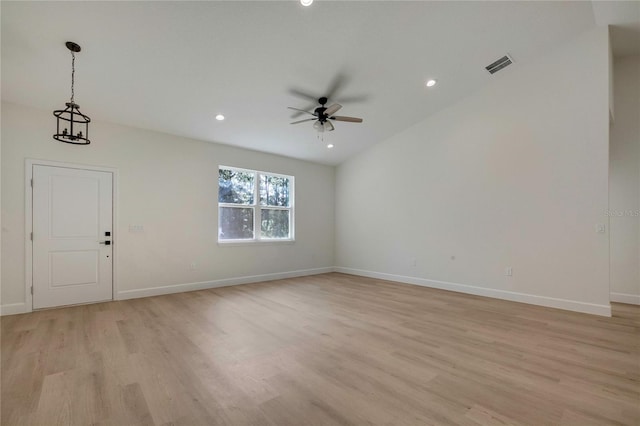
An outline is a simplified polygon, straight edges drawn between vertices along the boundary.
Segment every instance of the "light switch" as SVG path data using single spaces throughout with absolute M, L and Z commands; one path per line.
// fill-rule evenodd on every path
M 596 232 L 599 233 L 604 233 L 606 232 L 606 228 L 605 224 L 597 224 L 596 227 Z

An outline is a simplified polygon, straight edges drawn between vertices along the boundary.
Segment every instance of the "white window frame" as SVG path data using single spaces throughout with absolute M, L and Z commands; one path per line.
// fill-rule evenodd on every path
M 218 172 L 222 169 L 230 170 L 238 172 L 251 173 L 254 175 L 254 181 L 253 204 L 246 204 L 224 203 L 218 201 L 218 221 L 217 234 L 218 244 L 225 245 L 267 243 L 271 244 L 276 243 L 293 243 L 295 240 L 295 180 L 294 176 L 277 173 L 261 171 L 222 165 L 218 165 Z M 254 237 L 251 239 L 220 239 L 220 208 L 249 208 L 253 209 L 253 225 Z M 264 206 L 260 204 L 260 179 L 261 175 L 281 177 L 289 179 L 289 206 Z M 280 210 L 289 210 L 289 238 L 264 238 L 261 234 L 261 209 Z

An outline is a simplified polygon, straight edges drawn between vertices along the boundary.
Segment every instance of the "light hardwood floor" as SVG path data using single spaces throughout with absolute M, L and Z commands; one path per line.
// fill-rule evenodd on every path
M 397 424 L 402 425 L 571 424 L 575 425 L 640 424 L 640 307 L 615 304 L 612 319 L 334 273 L 330 274 L 125 301 L 64 308 L 1 318 L 1 425 L 113 424 L 200 425 L 332 425 Z

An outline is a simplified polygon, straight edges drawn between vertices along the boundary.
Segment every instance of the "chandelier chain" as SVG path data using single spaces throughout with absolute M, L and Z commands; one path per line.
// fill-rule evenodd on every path
M 74 85 L 75 65 L 75 54 L 72 50 L 71 52 L 72 56 L 72 66 L 71 85 L 71 103 L 74 103 Z

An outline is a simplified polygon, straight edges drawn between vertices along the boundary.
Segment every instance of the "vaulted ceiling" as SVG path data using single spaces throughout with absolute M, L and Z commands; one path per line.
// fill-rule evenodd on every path
M 73 40 L 83 47 L 76 60 L 76 100 L 94 120 L 113 122 L 213 142 L 228 144 L 334 165 L 459 100 L 501 75 L 490 76 L 483 67 L 508 52 L 516 62 L 511 68 L 526 66 L 534 57 L 596 25 L 591 2 L 378 2 L 317 0 L 311 7 L 303 7 L 297 1 L 153 2 L 2 2 L 2 100 L 49 110 L 60 108 L 70 95 L 70 55 L 63 42 Z M 311 103 L 290 93 L 293 88 L 321 97 L 338 79 L 343 84 L 332 101 L 343 103 L 341 114 L 365 118 L 363 124 L 337 123 L 335 132 L 324 133 L 322 142 L 310 123 L 291 125 L 291 111 L 286 107 L 311 108 Z M 423 85 L 428 78 L 437 78 L 438 84 L 429 90 Z M 219 112 L 227 117 L 223 122 L 214 119 Z M 336 148 L 326 149 L 328 142 Z

